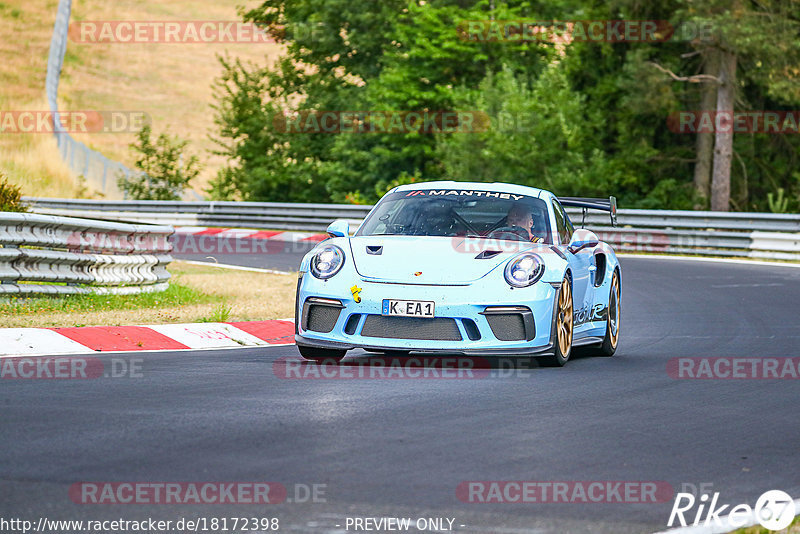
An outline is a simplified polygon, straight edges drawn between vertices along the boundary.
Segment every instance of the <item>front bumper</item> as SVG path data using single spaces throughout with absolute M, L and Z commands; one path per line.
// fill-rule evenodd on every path
M 499 284 L 494 280 L 482 279 L 467 285 L 423 285 L 374 282 L 355 276 L 336 276 L 324 282 L 306 273 L 298 284 L 296 344 L 303 346 L 348 350 L 356 348 L 441 353 L 455 353 L 475 355 L 542 354 L 552 350 L 551 329 L 558 288 L 541 281 L 528 288 L 512 288 L 505 283 Z M 435 320 L 444 323 L 448 335 L 420 333 L 436 331 L 429 319 L 400 320 L 381 316 L 383 299 L 435 301 Z M 497 322 L 491 323 L 493 313 L 519 313 L 521 324 L 515 331 L 524 333 L 512 339 L 497 330 Z M 328 323 L 322 328 L 309 319 L 310 305 L 320 303 L 328 308 L 320 309 Z M 361 301 L 357 303 L 353 292 L 355 286 Z M 376 336 L 376 322 L 383 325 Z M 396 337 L 388 332 L 396 331 Z M 418 339 L 426 336 L 434 339 Z
M 355 345 L 342 342 L 321 340 L 317 339 L 309 339 L 299 335 L 295 335 L 296 345 L 332 349 L 350 350 L 359 348 L 362 349 L 380 351 L 393 351 L 404 350 L 425 353 L 458 354 L 479 356 L 494 356 L 517 355 L 523 356 L 532 355 L 543 355 L 552 354 L 553 345 L 550 343 L 541 347 L 509 348 L 484 348 L 480 349 L 468 348 L 448 349 L 436 348 L 399 348 L 395 346 L 379 345 Z

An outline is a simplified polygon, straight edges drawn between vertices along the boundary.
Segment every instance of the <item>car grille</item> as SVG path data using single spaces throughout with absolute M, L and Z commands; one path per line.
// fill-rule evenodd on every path
M 522 315 L 518 313 L 511 313 L 507 314 L 487 314 L 486 319 L 494 335 L 498 340 L 505 341 L 511 341 L 526 340 L 526 334 Z
M 455 320 L 451 318 L 424 318 L 402 317 L 390 317 L 378 315 L 368 315 L 361 332 L 362 336 L 382 338 L 451 341 L 460 341 L 462 338 Z
M 304 329 L 310 331 L 324 333 L 328 333 L 332 331 L 337 321 L 340 314 L 341 308 L 331 306 L 316 304 L 307 304 L 308 308 L 307 323 Z

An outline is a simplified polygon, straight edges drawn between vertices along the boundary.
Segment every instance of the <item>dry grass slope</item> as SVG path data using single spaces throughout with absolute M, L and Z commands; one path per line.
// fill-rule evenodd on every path
M 216 56 L 227 54 L 261 64 L 274 61 L 280 53 L 280 47 L 273 44 L 257 43 L 233 44 L 223 43 L 183 44 L 86 44 L 69 41 L 59 92 L 61 110 L 120 110 L 143 111 L 152 117 L 154 133 L 168 131 L 191 141 L 190 149 L 205 162 L 205 168 L 194 187 L 200 192 L 222 163 L 207 152 L 213 147 L 208 135 L 213 131 L 212 82 L 221 71 Z M 0 0 L 0 110 L 45 110 L 44 86 L 47 56 L 57 5 L 56 0 Z M 79 183 L 60 160 L 51 136 L 44 134 L 0 134 L 0 167 L 4 168 L 13 182 L 23 186 L 25 193 L 31 195 L 71 197 L 79 193 Z M 99 0 L 74 0 L 71 21 L 181 21 L 192 20 L 237 21 L 236 3 L 207 0 L 175 0 L 170 2 L 122 0 L 107 2 Z M 107 156 L 133 166 L 128 146 L 134 139 L 134 133 L 95 133 L 76 137 Z
M 3 0 L 0 4 L 0 78 L 3 82 L 0 86 L 0 110 L 47 110 L 44 93 L 47 59 L 52 28 L 54 24 L 57 2 L 46 1 Z M 21 186 L 25 194 L 72 197 L 78 192 L 77 183 L 67 167 L 60 159 L 53 136 L 38 134 L 10 134 L 0 133 L 0 166 L 6 173 L 11 182 Z

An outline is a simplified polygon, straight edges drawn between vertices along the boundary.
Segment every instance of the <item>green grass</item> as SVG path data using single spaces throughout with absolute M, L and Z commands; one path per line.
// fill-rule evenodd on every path
M 225 302 L 222 302 L 217 306 L 209 316 L 200 318 L 198 322 L 212 323 L 217 322 L 226 322 L 230 319 L 232 311 L 232 307 Z
M 769 530 L 759 525 L 751 527 L 736 530 L 729 534 L 795 534 L 800 533 L 800 516 L 794 518 L 794 521 L 785 529 L 778 531 Z
M 265 320 L 292 316 L 293 311 L 296 276 L 228 270 L 212 266 L 197 266 L 175 261 L 168 267 L 171 274 L 169 289 L 161 293 L 133 295 L 9 296 L 0 295 L 0 328 L 44 328 L 78 326 L 107 326 L 190 323 L 201 322 L 231 322 L 253 320 Z
M 37 296 L 11 296 L 0 299 L 0 315 L 18 315 L 48 313 L 67 313 L 158 308 L 218 301 L 218 297 L 206 295 L 195 289 L 172 282 L 167 290 L 162 292 L 131 295 L 93 295 Z

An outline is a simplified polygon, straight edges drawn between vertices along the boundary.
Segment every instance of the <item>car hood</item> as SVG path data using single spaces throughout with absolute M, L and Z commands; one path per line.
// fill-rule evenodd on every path
M 459 237 L 370 236 L 361 236 L 349 239 L 356 270 L 362 277 L 376 281 L 396 283 L 450 285 L 464 285 L 479 279 L 520 252 L 541 247 L 530 243 Z

